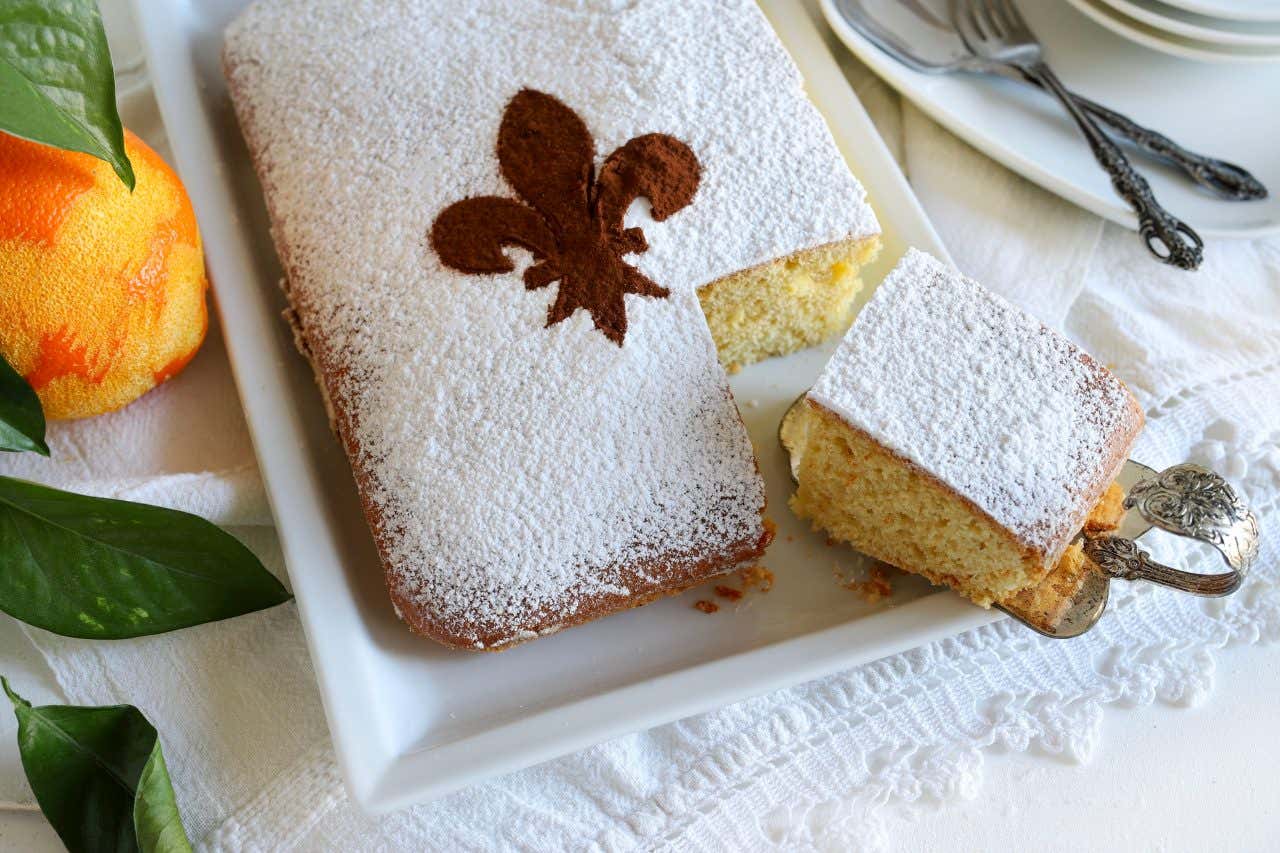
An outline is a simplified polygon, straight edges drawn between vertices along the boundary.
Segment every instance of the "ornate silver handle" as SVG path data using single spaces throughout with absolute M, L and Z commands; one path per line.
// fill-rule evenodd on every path
M 1240 586 L 1257 557 L 1259 530 L 1256 518 L 1228 483 L 1213 471 L 1194 464 L 1182 464 L 1168 468 L 1154 477 L 1134 484 L 1125 500 L 1125 508 L 1135 508 L 1152 525 L 1168 532 L 1202 541 L 1214 546 L 1231 568 L 1229 572 L 1207 575 L 1178 570 L 1155 561 L 1131 539 L 1107 536 L 1085 540 L 1084 551 L 1106 576 L 1127 580 L 1145 580 L 1202 596 L 1223 596 L 1232 593 Z
M 1163 134 L 1138 124 L 1122 114 L 1072 92 L 1073 97 L 1083 110 L 1147 152 L 1175 164 L 1197 183 L 1223 198 L 1238 201 L 1260 200 L 1268 197 L 1268 189 L 1247 170 L 1234 164 L 1187 150 Z
M 1203 259 L 1203 242 L 1195 231 L 1167 211 L 1157 202 L 1146 180 L 1136 172 L 1120 148 L 1107 136 L 1081 107 L 1050 68 L 1044 62 L 1031 62 L 1017 66 L 1029 77 L 1059 98 L 1083 132 L 1098 162 L 1109 174 L 1114 188 L 1133 208 L 1139 220 L 1139 232 L 1151 253 L 1163 262 L 1185 270 L 1197 269 Z

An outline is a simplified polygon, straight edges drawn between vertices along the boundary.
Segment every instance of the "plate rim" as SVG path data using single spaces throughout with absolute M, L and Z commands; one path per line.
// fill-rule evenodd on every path
M 1229 48 L 1237 47 L 1271 49 L 1280 54 L 1280 28 L 1263 35 L 1251 35 L 1225 30 L 1216 29 L 1211 26 L 1183 20 L 1176 15 L 1199 15 L 1166 4 L 1157 0 L 1100 0 L 1103 4 L 1123 15 L 1167 33 L 1198 41 Z M 1160 7 L 1167 7 L 1169 11 L 1164 13 Z M 1225 22 L 1240 26 L 1241 22 Z M 1264 22 L 1250 22 L 1260 25 Z
M 282 345 L 266 295 L 274 286 L 253 258 L 247 219 L 239 214 L 231 188 L 231 169 L 216 136 L 213 105 L 201 95 L 201 75 L 192 51 L 196 38 L 210 35 L 190 1 L 131 0 L 176 165 L 187 186 L 200 221 L 211 276 L 218 284 L 215 306 L 223 326 L 228 356 L 266 488 L 287 567 L 307 565 L 306 572 L 289 572 L 329 729 L 344 781 L 354 800 L 369 814 L 384 813 L 625 734 L 869 662 L 1006 618 L 941 591 L 840 624 L 680 669 L 549 708 L 434 747 L 412 748 L 381 760 L 388 751 L 360 727 L 358 701 L 347 694 L 364 694 L 356 679 L 373 676 L 365 664 L 346 666 L 330 609 L 317 598 L 324 576 L 339 559 L 316 469 L 304 452 L 303 417 L 290 406 L 289 377 L 305 367 Z M 867 183 L 879 216 L 887 205 L 909 218 L 919 246 L 949 260 L 944 246 L 828 48 L 809 8 L 800 12 L 789 0 L 760 0 L 768 18 L 804 74 L 807 88 L 840 141 L 854 125 L 863 128 L 853 139 L 872 147 L 880 172 Z M 638 694 L 682 689 L 681 701 L 634 703 Z M 706 689 L 703 683 L 712 670 L 721 675 L 719 689 Z M 828 98 L 840 99 L 837 113 L 821 108 Z M 359 617 L 359 602 L 350 600 L 341 606 Z M 792 43 L 797 39 L 806 45 L 799 53 Z M 365 752 L 380 757 L 377 767 Z
M 1112 33 L 1147 48 L 1180 58 L 1208 64 L 1233 64 L 1244 65 L 1280 63 L 1280 49 L 1267 49 L 1261 52 L 1256 49 L 1213 44 L 1165 32 L 1132 18 L 1102 0 L 1066 0 L 1072 7 Z
M 1260 22 L 1280 24 L 1280 6 L 1275 13 L 1265 11 L 1257 12 L 1251 12 L 1238 9 L 1224 8 L 1220 5 L 1215 5 L 1212 0 L 1163 0 L 1164 4 L 1202 15 L 1246 23 L 1253 22 Z

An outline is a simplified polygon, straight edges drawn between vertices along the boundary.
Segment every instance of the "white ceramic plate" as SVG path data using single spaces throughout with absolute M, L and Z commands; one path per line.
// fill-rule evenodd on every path
M 1280 110 L 1276 110 L 1276 93 L 1280 92 L 1280 66 L 1212 66 L 1180 60 L 1144 49 L 1097 26 L 1059 0 L 1018 0 L 1018 5 L 1045 46 L 1047 59 L 1071 87 L 1195 149 L 1245 166 L 1273 190 L 1269 199 L 1245 203 L 1220 201 L 1186 179 L 1181 172 L 1136 155 L 1134 160 L 1165 207 L 1195 227 L 1203 237 L 1252 238 L 1280 232 Z M 999 78 L 970 75 L 931 75 L 910 70 L 878 49 L 845 23 L 831 0 L 820 0 L 834 32 L 858 58 L 940 124 L 1011 169 L 1068 200 L 1121 225 L 1136 229 L 1136 218 L 1116 193 L 1059 104 L 1032 87 Z
M 1221 19 L 1280 23 L 1280 4 L 1275 0 L 1165 0 L 1166 4 L 1192 12 Z
M 1103 4 L 1112 7 L 1121 14 L 1165 32 L 1216 45 L 1280 49 L 1280 27 L 1259 22 L 1239 22 L 1217 19 L 1169 6 L 1155 0 L 1102 0 Z
M 355 799 L 372 812 L 401 807 L 616 736 L 866 662 L 992 621 L 998 617 L 908 577 L 899 581 L 893 600 L 874 607 L 836 585 L 832 571 L 865 569 L 862 558 L 809 532 L 785 508 L 791 484 L 774 434 L 785 408 L 810 384 L 829 352 L 814 350 L 746 369 L 732 383 L 760 458 L 779 535 L 763 561 L 778 578 L 773 592 L 748 596 L 743 607 L 705 616 L 690 606 L 705 590 L 669 599 L 496 654 L 455 653 L 412 635 L 393 616 L 346 461 L 331 434 L 310 374 L 280 317 L 279 268 L 268 234 L 265 209 L 227 97 L 219 63 L 223 27 L 247 0 L 134 0 L 157 96 L 177 162 L 199 216 L 227 346 L 276 518 L 340 763 Z M 947 256 L 909 188 L 825 46 L 814 22 L 794 3 L 779 0 L 765 4 L 857 173 L 862 176 L 887 232 L 885 252 L 868 277 L 876 282 L 909 244 Z
M 1276 63 L 1280 55 L 1272 48 L 1231 47 L 1188 38 L 1164 31 L 1123 14 L 1100 0 L 1066 0 L 1072 6 L 1103 27 L 1141 46 L 1182 59 L 1200 63 L 1229 64 Z

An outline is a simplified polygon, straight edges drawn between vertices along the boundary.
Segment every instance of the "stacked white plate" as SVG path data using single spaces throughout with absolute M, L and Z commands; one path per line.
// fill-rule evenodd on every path
M 1184 58 L 1205 62 L 1280 62 L 1280 0 L 1068 0 L 1072 5 L 1103 26 L 1130 40 L 1156 50 Z

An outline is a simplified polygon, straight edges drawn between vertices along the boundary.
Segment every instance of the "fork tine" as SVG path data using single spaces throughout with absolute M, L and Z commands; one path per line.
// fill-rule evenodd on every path
M 953 25 L 965 38 L 971 29 L 970 23 L 967 16 L 968 12 L 968 4 L 967 0 L 949 0 L 948 5 L 948 11 Z
M 985 6 L 994 26 L 997 36 L 1003 39 L 1008 37 L 1008 25 L 1004 18 L 1003 11 L 1000 0 L 985 0 Z
M 981 39 L 987 38 L 987 33 L 980 21 L 978 14 L 978 10 L 981 4 L 981 0 L 955 0 L 955 5 L 962 8 L 957 8 L 957 23 L 967 26 L 971 33 Z
M 1004 9 L 1001 8 L 1001 0 L 987 0 L 987 8 L 991 14 L 992 23 L 995 24 L 996 31 L 1001 38 L 1009 38 L 1010 32 L 1009 19 L 1005 18 Z
M 1039 61 L 1042 48 L 1023 19 L 1013 0 L 951 0 L 953 24 L 973 51 L 986 59 L 1011 65 Z
M 995 0 L 1006 23 L 1006 34 L 1020 39 L 1030 37 L 1030 31 L 1022 15 L 1013 0 Z
M 1009 28 L 1001 13 L 999 0 L 986 0 L 983 4 L 986 13 L 991 23 L 990 31 L 994 37 L 1002 39 L 1007 39 L 1009 34 Z
M 1005 16 L 1004 4 L 999 0 L 987 0 L 988 9 L 991 9 L 991 19 L 995 20 L 997 28 L 1000 29 L 1000 38 L 1009 38 L 1009 20 Z
M 984 0 L 970 0 L 969 7 L 973 10 L 974 18 L 978 23 L 979 29 L 985 38 L 994 38 L 998 37 L 998 28 L 994 26 L 988 5 Z
M 1021 22 L 1021 15 L 1015 4 L 1009 0 L 996 0 L 1002 9 L 1002 13 L 1011 28 L 1016 28 Z

